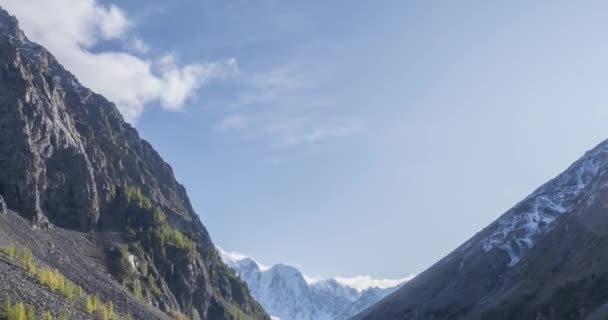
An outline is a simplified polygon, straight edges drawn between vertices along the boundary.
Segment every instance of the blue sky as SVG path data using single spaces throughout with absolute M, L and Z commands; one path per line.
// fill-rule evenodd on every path
M 50 48 L 87 85 L 111 98 L 172 166 L 216 243 L 226 249 L 246 253 L 266 264 L 281 262 L 300 266 L 307 274 L 324 277 L 366 275 L 390 279 L 420 272 L 477 232 L 548 179 L 559 173 L 588 149 L 608 137 L 607 79 L 606 6 L 600 2 L 512 1 L 502 3 L 483 1 L 328 1 L 228 0 L 170 1 L 143 0 L 107 1 L 82 0 L 82 9 L 64 9 L 57 19 L 30 9 L 44 0 L 0 0 L 1 4 L 21 19 L 29 36 Z M 82 24 L 63 25 L 73 17 L 81 18 Z M 91 65 L 104 65 L 103 75 Z M 66 6 L 75 0 L 56 0 Z

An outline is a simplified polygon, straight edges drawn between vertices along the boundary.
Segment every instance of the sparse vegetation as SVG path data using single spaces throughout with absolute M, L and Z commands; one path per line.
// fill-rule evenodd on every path
M 120 319 L 115 312 L 113 303 L 111 301 L 104 305 L 101 301 L 99 295 L 85 296 L 82 287 L 73 283 L 57 270 L 46 267 L 38 268 L 34 262 L 32 251 L 26 248 L 20 249 L 13 243 L 9 245 L 3 247 L 1 251 L 11 259 L 17 258 L 23 268 L 30 274 L 35 275 L 40 284 L 46 286 L 52 291 L 60 293 L 69 301 L 84 297 L 84 306 L 85 312 L 92 316 L 98 310 L 100 319 L 115 320 Z M 10 299 L 6 299 L 1 307 L 6 315 L 6 320 L 36 320 L 36 315 L 35 307 L 31 305 L 27 307 L 20 301 L 12 305 Z M 62 320 L 69 320 L 70 316 L 68 310 L 62 310 L 57 319 Z M 40 319 L 47 320 L 52 320 L 54 316 L 48 311 L 42 313 Z M 127 247 L 123 246 L 120 251 L 122 255 L 128 255 Z M 141 286 L 139 286 L 139 293 L 141 297 Z M 130 267 L 130 262 L 127 261 Z
M 119 320 L 119 319 L 118 315 L 114 312 L 114 307 L 111 301 L 104 305 L 100 305 L 98 309 L 99 313 L 99 318 L 102 320 Z
M 176 310 L 172 310 L 171 312 L 170 310 L 170 316 L 175 320 L 191 320 L 189 317 L 182 313 Z
M 135 297 L 139 300 L 141 300 L 143 297 L 141 285 L 139 279 L 135 279 L 133 285 L 133 293 Z
M 233 319 L 236 320 L 240 320 L 245 319 L 243 312 L 237 307 L 233 306 Z
M 107 309 L 103 308 L 101 309 L 100 310 L 100 319 L 103 320 L 109 320 L 110 318 L 109 314 Z
M 2 248 L 2 252 L 10 259 L 13 260 L 17 258 L 25 270 L 29 273 L 34 274 L 36 270 L 36 268 L 31 250 L 24 248 L 19 250 L 15 244 L 11 243 L 12 244 L 7 245 Z
M 94 304 L 93 299 L 91 296 L 87 296 L 85 300 L 85 312 L 92 315 L 95 310 L 96 309 Z
M 75 290 L 76 297 L 82 297 L 84 293 L 82 287 L 78 285 L 77 287 L 76 285 L 76 292 Z
M 160 207 L 153 205 L 151 200 L 142 194 L 141 190 L 136 187 L 127 186 L 120 189 L 118 195 L 119 205 L 124 210 L 132 212 L 139 212 L 140 214 L 132 214 L 127 222 L 127 226 L 137 238 L 147 240 L 148 247 L 151 248 L 153 243 L 159 244 L 155 248 L 160 253 L 164 255 L 165 246 L 169 245 L 181 249 L 193 254 L 196 254 L 196 243 L 191 239 L 180 231 L 168 223 L 165 214 Z
M 32 251 L 26 248 L 24 248 L 19 251 L 19 255 L 22 265 L 28 273 L 33 274 L 35 274 L 36 270 L 36 266 L 33 260 L 33 256 Z
M 7 320 L 27 320 L 27 318 L 25 306 L 22 302 L 18 302 L 14 304 L 11 303 L 10 299 L 6 299 L 3 307 L 5 315 Z
M 85 312 L 90 315 L 93 315 L 96 311 L 100 319 L 107 320 L 118 320 L 119 318 L 115 312 L 113 303 L 110 301 L 106 304 L 101 303 L 101 300 L 97 294 L 93 296 L 87 296 L 85 299 Z
M 2 252 L 3 252 L 11 259 L 13 259 L 15 256 L 16 252 L 16 248 L 14 243 L 12 243 L 2 248 Z
M 198 255 L 196 242 L 177 228 L 170 224 L 164 211 L 145 195 L 139 188 L 126 185 L 116 187 L 115 204 L 115 210 L 127 213 L 123 215 L 126 220 L 124 225 L 130 240 L 129 244 L 111 251 L 111 272 L 125 287 L 129 288 L 137 299 L 143 299 L 145 292 L 149 292 L 153 295 L 160 295 L 161 291 L 157 285 L 156 273 L 168 274 L 172 267 L 167 255 L 186 254 L 189 258 Z M 134 264 L 130 259 L 131 254 L 138 258 Z M 156 269 L 149 268 L 150 259 L 154 263 Z
M 75 298 L 77 290 L 77 286 L 70 281 L 65 278 L 58 270 L 47 268 L 46 267 L 39 270 L 38 275 L 38 279 L 40 283 L 48 287 L 53 291 L 57 291 L 62 293 L 67 299 L 71 301 Z
M 97 294 L 95 294 L 92 299 L 93 303 L 94 310 L 96 310 L 102 306 L 99 295 Z
M 29 305 L 27 310 L 26 315 L 27 320 L 35 320 L 36 316 L 36 314 L 35 309 L 33 305 Z

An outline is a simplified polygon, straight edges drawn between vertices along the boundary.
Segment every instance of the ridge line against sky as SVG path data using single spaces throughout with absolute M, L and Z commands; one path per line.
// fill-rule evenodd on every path
M 121 112 L 172 166 L 177 179 L 185 185 L 194 207 L 217 244 L 251 254 L 262 261 L 287 261 L 319 276 L 368 274 L 389 279 L 419 273 L 454 249 L 545 182 L 556 176 L 585 152 L 607 137 L 608 92 L 604 89 L 608 44 L 599 40 L 608 26 L 603 12 L 608 11 L 608 4 L 510 1 L 507 5 L 481 1 L 328 1 L 232 0 L 168 1 L 154 0 L 0 0 L 0 5 L 18 18 L 29 38 L 44 45 L 87 86 L 115 101 Z
M 392 279 L 382 279 L 374 278 L 368 275 L 362 275 L 350 277 L 341 277 L 337 276 L 327 277 L 317 277 L 308 275 L 298 267 L 293 267 L 301 272 L 307 284 L 311 285 L 332 279 L 341 284 L 352 288 L 360 292 L 370 288 L 379 288 L 384 289 L 393 287 L 415 278 L 414 273 L 402 278 Z M 230 266 L 229 262 L 238 262 L 247 259 L 251 260 L 259 267 L 260 271 L 265 272 L 278 265 L 282 265 L 291 266 L 288 264 L 278 263 L 270 265 L 263 264 L 248 255 L 242 253 L 231 251 L 227 251 L 220 247 L 216 246 L 223 260 L 225 260 Z

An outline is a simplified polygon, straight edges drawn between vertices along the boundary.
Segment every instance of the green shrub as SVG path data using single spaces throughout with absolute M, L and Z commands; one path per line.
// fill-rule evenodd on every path
M 81 286 L 76 286 L 75 293 L 76 297 L 80 298 L 81 297 L 82 297 L 84 293 L 83 294 L 83 290 Z
M 89 315 L 93 313 L 95 310 L 96 309 L 94 303 L 93 299 L 91 296 L 87 296 L 85 300 L 85 310 Z
M 171 310 L 170 312 L 170 316 L 175 320 L 190 320 L 190 318 L 182 313 L 176 310 Z
M 110 316 L 111 318 L 114 314 L 114 307 L 112 302 L 110 301 L 106 304 L 105 308 L 107 309 L 108 313 Z
M 16 248 L 14 243 L 12 243 L 2 248 L 2 251 L 11 259 L 13 259 L 15 256 L 16 252 Z
M 36 314 L 35 309 L 33 305 L 29 305 L 27 310 L 26 315 L 27 320 L 35 320 L 36 316 Z
M 99 295 L 97 294 L 96 293 L 93 297 L 92 301 L 93 301 L 94 310 L 98 309 L 98 308 L 102 307 L 101 301 Z
M 24 305 L 21 301 L 13 305 L 10 302 L 10 300 L 7 300 L 4 307 L 7 320 L 27 320 L 26 310 Z
M 40 283 L 48 287 L 53 291 L 57 291 L 62 293 L 69 301 L 73 300 L 76 296 L 77 286 L 70 281 L 65 278 L 58 270 L 48 268 L 44 267 L 38 271 L 38 279 Z
M 33 256 L 32 251 L 26 248 L 22 248 L 24 249 L 20 250 L 19 255 L 21 262 L 26 271 L 31 274 L 35 274 L 36 270 L 36 267 L 33 261 Z
M 119 281 L 124 284 L 134 277 L 135 271 L 129 259 L 130 254 L 127 245 L 122 245 L 118 248 L 112 248 L 109 252 L 108 256 L 109 260 L 109 267 L 112 274 L 116 276 Z
M 137 278 L 133 283 L 133 293 L 135 297 L 139 300 L 141 300 L 143 297 L 141 285 L 140 281 Z
M 110 316 L 107 309 L 105 308 L 101 308 L 100 311 L 100 319 L 103 320 L 110 320 Z

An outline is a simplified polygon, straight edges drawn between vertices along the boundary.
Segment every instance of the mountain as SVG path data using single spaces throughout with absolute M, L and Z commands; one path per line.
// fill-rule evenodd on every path
M 251 258 L 245 256 L 232 254 L 219 250 L 224 260 L 248 285 L 252 295 L 264 308 L 271 315 L 282 320 L 338 320 L 347 319 L 370 306 L 395 290 L 399 285 L 385 288 L 371 287 L 360 290 L 340 282 L 339 279 L 309 280 L 296 268 L 281 263 L 270 267 L 263 266 Z
M 171 168 L 145 140 L 141 139 L 136 130 L 124 121 L 115 105 L 84 86 L 43 47 L 30 41 L 19 28 L 18 20 L 0 8 L 0 191 L 7 208 L 0 218 L 0 242 L 6 254 L 0 255 L 0 298 L 10 298 L 47 309 L 57 315 L 64 307 L 72 319 L 89 318 L 83 311 L 84 301 L 68 304 L 57 291 L 63 289 L 81 287 L 85 294 L 99 294 L 102 300 L 113 302 L 116 311 L 142 319 L 160 319 L 179 312 L 195 318 L 208 319 L 269 319 L 259 304 L 252 299 L 246 286 L 222 261 L 204 226 L 193 209 L 183 186 L 176 181 Z M 51 267 L 47 276 L 41 272 Z M 19 251 L 22 261 L 14 257 Z
M 567 170 L 539 188 L 469 240 L 420 275 L 374 306 L 353 318 L 355 319 L 608 319 L 608 228 L 608 141 L 604 141 L 570 166 Z

